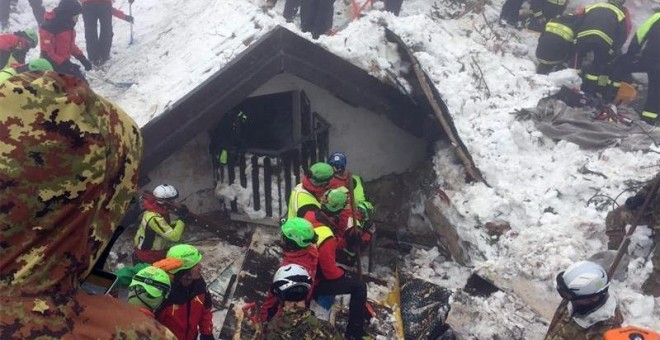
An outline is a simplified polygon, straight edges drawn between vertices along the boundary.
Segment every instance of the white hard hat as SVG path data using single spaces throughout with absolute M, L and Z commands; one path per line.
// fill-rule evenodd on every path
M 177 189 L 170 185 L 166 184 L 163 184 L 158 186 L 153 190 L 153 194 L 156 198 L 161 199 L 172 199 L 178 197 L 178 193 Z
M 607 292 L 609 285 L 609 281 L 607 273 L 604 268 L 594 262 L 586 261 L 580 261 L 571 265 L 563 272 L 557 274 L 557 289 L 562 296 L 567 295 L 573 300 L 593 297 Z
M 309 274 L 305 268 L 296 264 L 290 264 L 280 267 L 277 271 L 274 276 L 271 288 L 274 294 L 286 301 L 301 301 L 305 299 L 312 284 L 312 280 Z

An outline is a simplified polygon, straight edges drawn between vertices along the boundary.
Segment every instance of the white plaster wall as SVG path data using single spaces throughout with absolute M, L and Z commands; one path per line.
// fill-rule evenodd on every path
M 175 186 L 179 192 L 178 202 L 185 204 L 194 213 L 204 213 L 220 209 L 220 204 L 214 193 L 213 167 L 208 150 L 210 141 L 206 132 L 202 132 L 194 139 L 190 141 L 179 150 L 174 153 L 148 174 L 151 181 L 145 188 L 150 190 L 163 183 Z
M 284 73 L 275 77 L 255 91 L 251 96 L 255 96 L 300 89 L 304 90 L 311 102 L 312 111 L 316 111 L 324 117 L 332 126 L 330 130 L 330 152 L 337 151 L 342 151 L 347 155 L 349 168 L 351 172 L 362 175 L 365 180 L 372 180 L 391 173 L 400 173 L 410 169 L 424 159 L 426 142 L 422 138 L 417 138 L 395 125 L 383 115 L 374 113 L 363 108 L 356 108 L 344 102 L 327 91 L 311 83 L 292 75 Z

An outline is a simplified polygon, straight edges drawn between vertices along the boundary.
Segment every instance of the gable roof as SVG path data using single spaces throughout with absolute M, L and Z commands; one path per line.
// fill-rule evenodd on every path
M 362 107 L 377 113 L 386 115 L 392 122 L 415 136 L 422 137 L 426 134 L 432 134 L 435 140 L 441 135 L 440 129 L 429 129 L 426 123 L 432 113 L 416 104 L 396 88 L 380 81 L 360 68 L 281 26 L 277 26 L 240 54 L 224 67 L 174 104 L 166 111 L 149 122 L 141 128 L 144 141 L 144 149 L 141 172 L 145 175 L 170 155 L 196 136 L 219 122 L 227 111 L 239 104 L 259 87 L 278 74 L 287 73 L 294 75 L 327 90 L 335 96 L 351 105 Z

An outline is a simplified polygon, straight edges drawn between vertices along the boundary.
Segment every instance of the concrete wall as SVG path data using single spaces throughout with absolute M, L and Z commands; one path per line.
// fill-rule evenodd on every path
M 150 190 L 161 184 L 165 183 L 175 186 L 179 192 L 178 202 L 185 204 L 192 211 L 198 213 L 203 213 L 217 210 L 221 207 L 219 201 L 214 195 L 214 191 L 215 187 L 213 177 L 213 169 L 209 152 L 209 139 L 207 133 L 202 133 L 194 139 L 190 141 L 179 150 L 173 154 L 147 175 L 152 181 L 145 187 Z
M 332 125 L 330 132 L 330 152 L 337 151 L 343 151 L 347 156 L 349 169 L 354 173 L 359 174 L 367 180 L 371 180 L 392 173 L 400 173 L 410 169 L 424 159 L 426 142 L 422 139 L 415 137 L 397 126 L 384 116 L 361 108 L 354 107 L 335 97 L 327 91 L 309 82 L 289 74 L 280 74 L 269 81 L 254 92 L 253 96 L 300 89 L 304 90 L 311 102 L 313 111 L 317 112 Z

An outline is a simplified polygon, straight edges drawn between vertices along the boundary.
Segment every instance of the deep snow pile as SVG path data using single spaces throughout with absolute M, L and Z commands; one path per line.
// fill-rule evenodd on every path
M 439 151 L 435 162 L 440 184 L 450 197 L 454 212 L 451 216 L 462 238 L 471 244 L 471 255 L 475 269 L 486 270 L 509 282 L 524 281 L 558 303 L 553 287 L 555 273 L 574 261 L 580 260 L 606 248 L 604 222 L 607 211 L 586 203 L 597 193 L 614 197 L 626 189 L 625 180 L 651 178 L 658 170 L 659 153 L 623 152 L 617 149 L 581 150 L 574 144 L 549 140 L 539 133 L 530 121 L 517 121 L 512 113 L 515 109 L 535 106 L 537 101 L 563 84 L 578 84 L 579 80 L 574 71 L 568 70 L 545 76 L 535 75 L 534 66 L 535 35 L 497 26 L 497 19 L 502 0 L 484 5 L 483 14 L 467 13 L 456 19 L 448 19 L 449 14 L 459 12 L 454 2 L 423 0 L 405 0 L 400 17 L 374 10 L 358 21 L 350 23 L 337 35 L 318 39 L 319 44 L 379 77 L 400 73 L 402 66 L 393 44 L 384 41 L 383 27 L 387 26 L 401 36 L 412 49 L 446 101 L 460 135 L 489 184 L 464 184 L 457 176 L 455 169 L 446 166 L 447 154 Z M 259 0 L 220 0 L 198 1 L 174 0 L 147 1 L 139 0 L 133 4 L 135 43 L 128 47 L 128 24 L 115 19 L 115 33 L 112 58 L 103 70 L 89 73 L 91 85 L 100 93 L 117 102 L 142 126 L 222 67 L 255 40 L 279 24 L 299 33 L 297 24 L 286 24 L 280 15 L 284 0 L 271 11 L 263 11 Z M 660 330 L 660 300 L 640 294 L 640 286 L 650 271 L 651 263 L 636 257 L 630 262 L 628 280 L 614 283 L 613 289 L 621 302 L 627 322 Z M 416 274 L 452 288 L 461 288 L 470 270 L 451 263 L 430 265 L 441 258 L 436 252 L 421 251 L 409 261 L 424 264 Z M 516 320 L 505 312 L 489 313 L 495 320 L 475 326 L 469 333 L 479 338 L 489 338 L 496 334 L 509 334 Z M 513 229 L 494 243 L 482 228 L 484 223 L 495 220 L 509 222 Z M 26 2 L 20 2 L 15 30 L 34 24 Z M 649 0 L 629 0 L 637 24 L 648 16 L 643 7 Z M 474 308 L 497 310 L 504 300 L 495 295 Z M 122 90 L 104 82 L 103 78 L 115 81 L 133 81 L 139 84 Z M 337 2 L 336 26 L 345 26 L 344 2 Z M 81 23 L 77 25 L 79 46 L 84 49 L 84 34 Z M 607 178 L 578 172 L 581 167 L 604 174 Z M 127 0 L 119 0 L 114 5 L 127 11 Z M 49 10 L 57 1 L 49 0 L 44 2 Z M 538 339 L 543 335 L 537 332 L 525 336 Z

